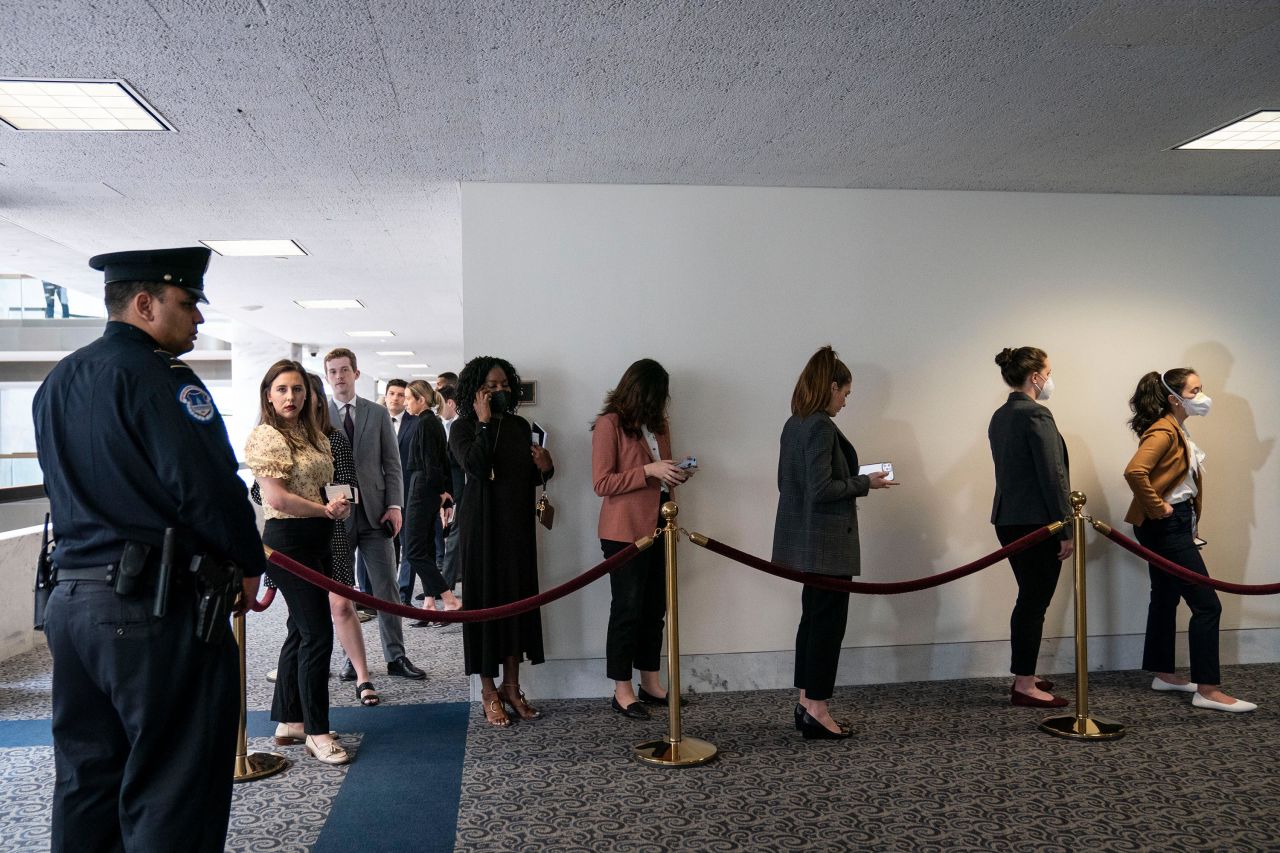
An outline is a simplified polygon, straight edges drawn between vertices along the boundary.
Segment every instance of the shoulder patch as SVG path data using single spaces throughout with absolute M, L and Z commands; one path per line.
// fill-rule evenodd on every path
M 178 401 L 183 407 L 189 417 L 199 423 L 207 423 L 212 421 L 216 410 L 211 397 L 205 389 L 195 384 L 188 384 L 181 387 L 177 396 Z

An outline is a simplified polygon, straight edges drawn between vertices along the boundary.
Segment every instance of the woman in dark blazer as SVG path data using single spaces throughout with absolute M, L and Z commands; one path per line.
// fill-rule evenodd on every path
M 1069 483 L 1067 450 L 1050 411 L 1038 401 L 1048 400 L 1053 390 L 1052 369 L 1047 353 L 1033 346 L 1002 350 L 995 358 L 1005 382 L 1012 390 L 1006 402 L 992 416 L 988 432 L 995 470 L 996 486 L 991 520 L 1002 545 L 1006 545 L 1052 522 L 1061 521 L 1072 513 L 1068 500 Z M 1011 643 L 1011 670 L 1015 678 L 1010 692 L 1012 705 L 1036 707 L 1064 707 L 1068 701 L 1047 692 L 1053 685 L 1035 676 L 1045 614 L 1057 585 L 1062 562 L 1073 553 L 1069 527 L 1064 527 L 1061 533 L 1009 558 L 1020 591 L 1010 621 Z
M 1140 379 L 1130 403 L 1134 415 L 1129 424 L 1141 441 L 1124 473 L 1134 496 L 1125 520 L 1133 525 L 1136 538 L 1142 545 L 1181 566 L 1208 577 L 1208 571 L 1196 542 L 1196 528 L 1203 509 L 1203 453 L 1192 440 L 1184 422 L 1191 415 L 1207 416 L 1212 401 L 1203 391 L 1201 380 L 1192 368 L 1176 368 L 1163 373 L 1149 372 Z M 1258 705 L 1229 696 L 1220 689 L 1219 646 L 1220 602 L 1213 588 L 1172 577 L 1154 565 L 1149 565 L 1151 588 L 1142 667 L 1154 674 L 1152 690 L 1193 693 L 1194 707 L 1238 713 L 1255 710 Z M 1185 599 L 1191 611 L 1188 632 L 1191 681 L 1174 674 L 1176 615 L 1179 599 Z
M 844 407 L 851 390 L 851 372 L 828 345 L 811 356 L 794 388 L 790 416 L 781 434 L 778 476 L 779 498 L 775 526 L 772 559 L 779 564 L 812 573 L 845 579 L 860 574 L 860 546 L 855 500 L 871 490 L 898 484 L 882 472 L 859 476 L 857 452 L 831 419 Z M 851 736 L 850 730 L 832 719 L 827 704 L 832 694 L 848 613 L 848 594 L 805 586 L 802 593 L 802 616 L 797 633 L 794 683 L 800 692 L 795 711 L 795 727 L 808 739 L 842 739 Z

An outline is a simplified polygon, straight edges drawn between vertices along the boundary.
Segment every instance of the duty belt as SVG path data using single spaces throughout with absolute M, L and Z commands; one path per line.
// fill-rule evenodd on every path
M 85 568 L 73 569 L 58 568 L 55 573 L 55 579 L 57 583 L 72 581 L 88 581 L 104 583 L 111 583 L 114 578 L 116 564 L 108 564 L 108 565 Z

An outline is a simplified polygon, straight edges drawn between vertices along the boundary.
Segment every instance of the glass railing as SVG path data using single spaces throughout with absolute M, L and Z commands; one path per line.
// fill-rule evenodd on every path
M 74 291 L 58 284 L 19 274 L 0 274 L 0 319 L 40 319 L 105 318 L 105 311 L 100 295 L 93 296 Z
M 37 454 L 33 452 L 27 453 L 16 453 L 0 454 L 0 488 L 9 488 L 19 486 L 37 485 L 43 483 L 43 475 L 37 459 Z

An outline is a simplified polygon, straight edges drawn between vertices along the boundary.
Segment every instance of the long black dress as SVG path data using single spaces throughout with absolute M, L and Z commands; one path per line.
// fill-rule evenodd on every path
M 534 506 L 542 477 L 531 457 L 531 428 L 526 420 L 512 414 L 494 418 L 484 426 L 472 415 L 455 420 L 450 432 L 449 449 L 467 474 L 466 499 L 458 509 L 458 556 L 462 574 L 464 609 L 480 609 L 504 604 L 538 594 L 538 581 Z M 540 610 L 505 619 L 463 624 L 465 673 L 496 677 L 502 660 L 513 656 L 539 665 L 544 659 Z

